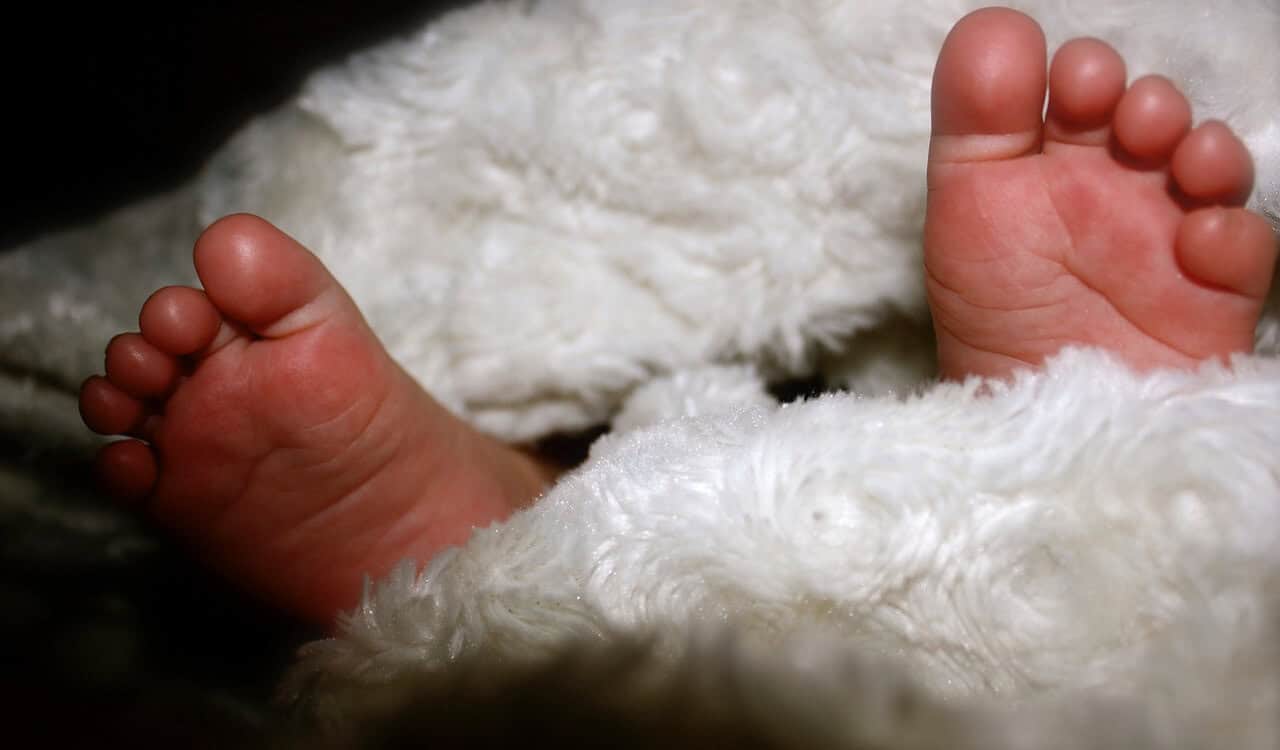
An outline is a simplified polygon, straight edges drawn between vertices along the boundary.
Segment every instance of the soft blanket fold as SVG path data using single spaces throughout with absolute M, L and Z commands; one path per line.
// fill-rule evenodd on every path
M 556 654 L 565 642 L 640 633 L 660 638 L 660 660 L 680 660 L 686 633 L 714 626 L 783 642 L 795 631 L 824 633 L 828 659 L 873 655 L 893 662 L 932 694 L 954 698 L 999 695 L 1005 702 L 1108 694 L 1175 722 L 1229 722 L 1239 746 L 1265 747 L 1279 739 L 1280 665 L 1272 661 L 1276 570 L 1280 554 L 1280 365 L 1273 359 L 1239 357 L 1231 368 L 1137 376 L 1095 352 L 1067 351 L 1040 374 L 1028 374 L 1006 389 L 978 382 L 935 387 L 907 399 L 831 395 L 805 403 L 675 420 L 602 439 L 589 462 L 526 512 L 476 534 L 467 546 L 441 555 L 417 577 L 409 567 L 371 592 L 334 640 L 310 647 L 295 679 L 345 691 L 345 679 L 377 686 L 403 673 L 448 671 L 456 662 L 528 663 Z

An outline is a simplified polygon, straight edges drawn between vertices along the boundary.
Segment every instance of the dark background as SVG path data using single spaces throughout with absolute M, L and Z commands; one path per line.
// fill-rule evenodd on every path
M 4 188 L 0 202 L 0 248 L 10 247 L 44 230 L 88 218 L 140 196 L 174 185 L 197 170 L 207 156 L 250 116 L 288 97 L 309 70 L 384 38 L 405 33 L 443 12 L 469 3 L 465 0 L 311 0 L 307 1 L 187 0 L 168 4 L 24 4 L 21 11 L 10 9 L 0 21 L 0 126 Z
M 444 11 L 468 4 L 466 0 L 265 1 L 187 0 L 164 7 L 147 4 L 28 5 L 0 19 L 0 252 L 54 228 L 85 221 L 143 196 L 175 186 L 198 170 L 210 154 L 250 117 L 286 99 L 311 70 L 389 37 L 411 32 Z M 272 722 L 271 691 L 298 645 L 325 633 L 266 610 L 193 563 L 182 547 L 137 519 L 114 532 L 75 531 L 74 524 L 0 526 L 0 689 L 0 699 L 14 718 L 5 736 L 23 746 L 141 746 L 238 747 L 259 735 Z M 96 504 L 83 466 L 57 466 L 52 489 Z M 124 550 L 106 548 L 123 540 L 134 546 Z

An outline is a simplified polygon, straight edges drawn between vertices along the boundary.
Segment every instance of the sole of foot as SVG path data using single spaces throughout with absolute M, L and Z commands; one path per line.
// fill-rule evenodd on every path
M 532 501 L 553 479 L 555 469 L 473 430 L 439 405 L 388 356 L 345 291 L 311 252 L 261 218 L 237 214 L 213 224 L 196 242 L 193 261 L 204 288 L 168 287 L 155 292 L 141 308 L 139 332 L 117 335 L 106 348 L 105 375 L 88 378 L 79 399 L 83 419 L 96 433 L 131 436 L 103 447 L 97 468 L 105 488 L 186 539 L 210 565 L 279 608 L 318 623 L 331 623 L 336 612 L 357 604 L 365 575 L 379 577 L 405 557 L 424 563 L 446 546 L 463 543 L 474 528 L 496 521 Z
M 1276 241 L 1268 222 L 1243 208 L 1254 176 L 1248 150 L 1224 123 L 1210 121 L 1193 128 L 1190 104 L 1168 79 L 1151 75 L 1127 83 L 1124 59 L 1108 45 L 1096 39 L 1075 39 L 1059 48 L 1047 70 L 1045 36 L 1033 19 L 1013 10 L 989 7 L 966 16 L 950 32 L 935 67 L 925 243 L 927 289 L 938 338 L 940 368 L 945 377 L 1006 376 L 1017 369 L 1037 366 L 1063 347 L 1074 345 L 1108 348 L 1137 369 L 1196 366 L 1203 361 L 1252 350 L 1254 331 L 1275 265 Z

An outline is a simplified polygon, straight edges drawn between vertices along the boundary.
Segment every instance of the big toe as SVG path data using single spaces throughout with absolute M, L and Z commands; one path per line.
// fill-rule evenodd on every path
M 193 261 L 208 297 L 225 316 L 244 325 L 258 335 L 269 338 L 280 338 L 338 316 L 349 322 L 362 321 L 360 314 L 342 288 L 317 258 L 301 244 L 263 219 L 249 214 L 236 214 L 214 222 L 196 241 Z
M 934 72 L 932 94 L 932 161 L 969 161 L 1015 157 L 1037 149 L 1042 129 L 1041 117 L 1046 88 L 1046 46 L 1043 32 L 1034 20 L 1022 13 L 1003 8 L 987 8 L 968 14 L 956 24 L 946 38 Z

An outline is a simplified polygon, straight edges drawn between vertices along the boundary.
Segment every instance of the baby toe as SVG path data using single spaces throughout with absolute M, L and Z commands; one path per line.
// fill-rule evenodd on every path
M 1114 134 L 1119 145 L 1131 156 L 1141 161 L 1162 162 L 1168 159 L 1191 127 L 1191 107 L 1187 100 L 1171 81 L 1161 76 L 1151 75 L 1135 81 L 1124 94 L 1117 105 L 1114 118 Z
M 95 467 L 101 485 L 113 496 L 123 501 L 136 501 L 146 497 L 155 486 L 158 476 L 158 467 L 154 453 L 146 444 L 136 440 L 124 440 L 109 444 L 101 449 L 97 456 Z
M 1253 165 L 1248 149 L 1225 124 L 1217 121 L 1209 121 L 1199 126 L 1178 143 L 1172 157 L 1170 165 L 1172 175 L 1178 187 L 1188 197 L 1199 202 L 1241 206 L 1245 203 L 1252 188 L 1253 176 Z
M 105 364 L 106 374 L 111 383 L 121 391 L 137 399 L 152 399 L 165 397 L 176 383 L 181 372 L 176 360 L 147 341 L 142 335 L 135 333 L 126 333 L 115 336 L 109 343 L 106 350 Z
M 1260 300 L 1267 294 L 1273 272 L 1277 253 L 1275 236 L 1269 224 L 1261 216 L 1241 208 L 1227 208 L 1215 206 L 1192 211 L 1181 221 L 1175 241 L 1175 248 L 1180 265 L 1192 278 Z
M 146 341 L 161 351 L 174 356 L 194 354 L 208 347 L 215 338 L 222 321 L 220 314 L 202 291 L 188 287 L 172 286 L 163 288 L 152 294 L 144 304 L 139 316 L 140 330 Z

